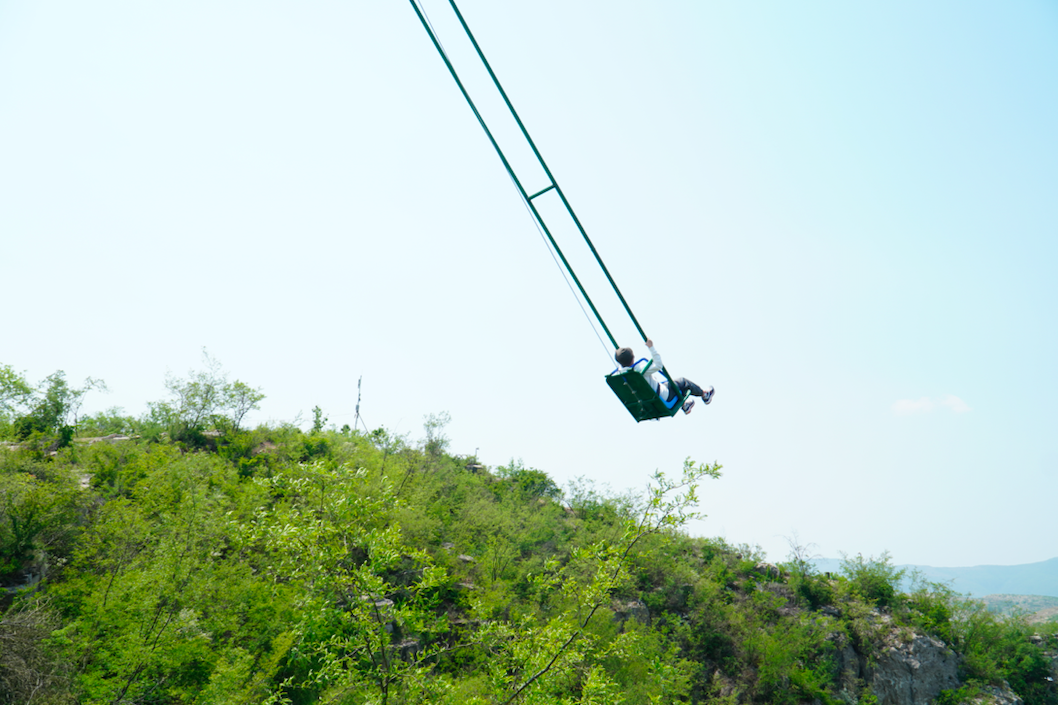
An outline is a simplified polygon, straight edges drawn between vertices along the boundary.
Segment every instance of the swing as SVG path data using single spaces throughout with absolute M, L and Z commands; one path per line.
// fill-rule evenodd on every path
M 619 373 L 616 371 L 606 376 L 607 383 L 622 403 L 637 422 L 645 420 L 654 420 L 675 415 L 681 408 L 690 395 L 690 390 L 682 394 L 678 393 L 668 401 L 663 400 L 651 386 L 645 376 L 653 365 L 651 360 L 641 373 L 631 368 Z M 670 389 L 678 389 L 667 371 L 663 369 L 662 372 L 668 381 Z M 645 361 L 645 357 L 636 363 Z
M 517 113 L 464 19 L 454 0 L 449 0 L 452 9 L 547 178 L 547 185 L 531 194 L 525 188 L 468 93 L 417 0 L 410 0 L 411 5 L 504 166 L 541 233 L 576 284 L 578 290 L 606 334 L 614 349 L 618 348 L 616 340 L 566 258 L 534 203 L 535 199 L 553 191 L 559 198 L 643 340 L 647 337 L 567 199 L 544 160 Z M 641 372 L 630 369 L 620 373 L 612 373 L 606 377 L 607 383 L 637 422 L 673 416 L 680 410 L 690 393 L 677 393 L 671 401 L 661 399 Z M 666 369 L 659 370 L 666 377 L 670 389 L 678 389 Z M 643 371 L 650 370 L 652 360 Z

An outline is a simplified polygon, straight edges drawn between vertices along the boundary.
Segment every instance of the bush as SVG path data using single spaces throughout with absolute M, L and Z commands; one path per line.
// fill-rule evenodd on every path
M 149 412 L 145 420 L 149 425 L 165 428 L 172 440 L 184 443 L 193 448 L 204 448 L 210 445 L 205 432 L 212 427 L 223 432 L 237 432 L 246 413 L 259 408 L 259 402 L 265 398 L 259 388 L 252 388 L 238 380 L 229 383 L 220 363 L 203 350 L 204 370 L 190 372 L 187 379 L 179 379 L 169 375 L 165 384 L 170 393 L 170 400 L 148 403 Z
M 80 419 L 78 423 L 78 435 L 83 436 L 106 436 L 114 434 L 131 435 L 137 432 L 138 423 L 134 417 L 122 414 L 122 408 L 112 407 L 104 411 Z
M 50 634 L 62 624 L 57 616 L 39 602 L 33 601 L 17 606 L 0 618 L 0 705 L 21 705 L 25 703 L 71 703 L 75 701 L 70 691 L 70 674 L 73 668 L 56 654 L 49 641 Z
M 872 557 L 864 559 L 861 553 L 854 558 L 843 557 L 841 564 L 841 571 L 848 580 L 851 588 L 857 595 L 869 603 L 881 607 L 891 607 L 897 602 L 898 587 L 906 572 L 904 569 L 898 569 L 892 565 L 890 554 L 886 550 L 876 560 Z
M 16 472 L 0 474 L 0 584 L 5 579 L 16 574 L 36 559 L 38 551 L 64 554 L 80 523 L 83 498 L 72 481 L 51 481 L 40 479 L 29 473 Z
M 958 604 L 953 626 L 954 643 L 963 654 L 962 670 L 964 678 L 972 685 L 1000 685 L 1004 680 L 1029 705 L 1058 705 L 1058 689 L 1050 678 L 1050 662 L 1042 647 L 1029 640 L 1034 631 L 1018 616 L 999 616 L 989 611 L 983 603 L 969 601 Z
M 557 499 L 561 497 L 562 493 L 560 489 L 548 475 L 542 471 L 525 467 L 519 462 L 512 461 L 508 466 L 500 466 L 496 471 L 498 476 L 509 481 L 521 497 L 528 499 L 536 499 L 540 498 Z
M 908 618 L 912 625 L 949 643 L 953 642 L 952 621 L 954 612 L 953 608 L 957 595 L 951 588 L 944 584 L 919 581 L 916 576 L 914 590 L 906 597 L 906 605 L 909 610 Z

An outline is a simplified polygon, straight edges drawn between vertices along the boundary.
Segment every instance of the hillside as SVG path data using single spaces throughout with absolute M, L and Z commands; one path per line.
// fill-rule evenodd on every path
M 198 417 L 176 403 L 140 419 L 105 413 L 56 429 L 44 416 L 2 424 L 9 438 L 0 455 L 0 703 L 66 703 L 507 704 L 726 703 L 913 705 L 1000 702 L 1058 705 L 1058 625 L 1033 625 L 960 599 L 944 585 L 921 585 L 912 593 L 900 593 L 901 571 L 885 558 L 851 558 L 828 576 L 795 553 L 788 564 L 772 565 L 748 547 L 688 535 L 683 529 L 721 468 L 692 461 L 651 478 L 640 495 L 611 495 L 584 481 L 560 489 L 545 472 L 516 463 L 489 469 L 472 457 L 448 454 L 443 417 L 428 417 L 421 443 L 387 432 L 327 428 L 318 408 L 311 432 L 288 425 L 247 428 L 220 412 Z
M 384 432 L 304 432 L 283 426 L 202 439 L 201 445 L 158 438 L 71 445 L 52 456 L 25 447 L 0 454 L 0 473 L 8 498 L 4 525 L 34 527 L 4 534 L 5 584 L 24 585 L 0 625 L 0 637 L 13 644 L 0 659 L 0 677 L 12 694 L 30 682 L 50 684 L 50 702 L 462 702 L 740 702 L 863 701 L 903 703 L 899 678 L 908 660 L 936 662 L 932 695 L 1009 682 L 1028 703 L 1056 703 L 1058 695 L 1042 678 L 1057 646 L 1052 635 L 1034 646 L 1030 628 L 980 609 L 962 609 L 945 590 L 896 593 L 894 566 L 863 559 L 845 564 L 843 576 L 829 580 L 797 565 L 773 567 L 745 548 L 687 536 L 678 528 L 691 511 L 694 491 L 718 469 L 689 463 L 675 480 L 659 477 L 643 497 L 610 497 L 585 484 L 563 492 L 541 471 L 514 465 L 489 470 L 469 458 L 446 455 L 439 435 L 417 448 Z M 992 636 L 983 644 L 964 625 L 988 626 Z M 946 643 L 964 653 L 962 670 Z M 1022 662 L 1007 661 L 1006 651 L 1022 653 Z
M 1058 621 L 1058 598 L 1044 596 L 1012 594 L 985 595 L 981 600 L 991 611 L 1003 614 L 1023 614 L 1030 623 Z

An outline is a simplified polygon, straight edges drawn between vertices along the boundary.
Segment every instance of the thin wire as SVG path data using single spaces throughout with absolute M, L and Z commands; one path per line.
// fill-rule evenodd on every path
M 518 192 L 520 202 L 521 200 L 535 226 L 541 239 L 559 270 L 564 280 L 595 335 L 604 349 L 604 354 L 609 362 L 612 358 L 612 354 L 589 315 L 581 299 L 577 294 L 556 255 L 547 240 L 537 220 L 528 204 L 512 178 L 511 182 L 515 187 Z
M 442 54 L 447 58 L 447 53 L 443 46 L 443 44 L 440 39 L 440 36 L 435 29 L 421 0 L 414 0 L 416 4 L 422 13 L 441 50 Z
M 519 199 L 523 204 L 547 249 L 582 312 L 603 348 L 606 359 L 612 362 L 612 352 L 606 344 L 584 306 L 583 302 L 576 292 L 544 233 L 527 200 L 515 181 L 513 175 L 508 170 L 508 177 L 518 193 Z M 414 0 L 415 4 L 420 10 L 428 25 L 443 56 L 447 59 L 447 53 L 431 21 L 421 0 Z

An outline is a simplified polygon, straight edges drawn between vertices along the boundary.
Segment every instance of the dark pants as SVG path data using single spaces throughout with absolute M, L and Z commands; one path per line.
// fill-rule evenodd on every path
M 678 377 L 673 380 L 681 395 L 690 390 L 693 396 L 702 396 L 703 390 L 695 383 L 683 377 Z M 669 394 L 666 401 L 671 401 L 675 395 L 671 383 L 669 386 Z

